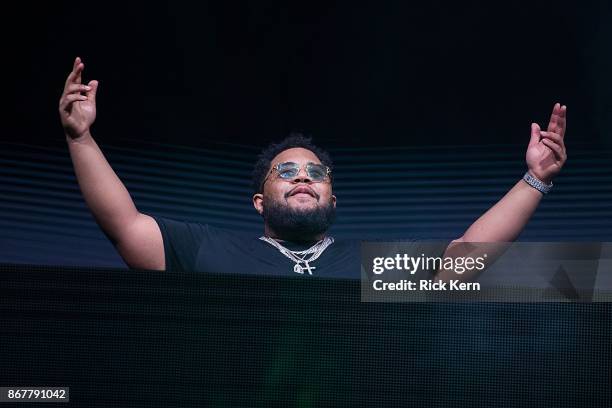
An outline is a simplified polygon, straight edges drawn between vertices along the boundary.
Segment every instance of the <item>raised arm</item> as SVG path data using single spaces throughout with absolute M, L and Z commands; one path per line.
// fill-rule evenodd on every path
M 521 179 L 504 197 L 470 226 L 459 240 L 465 242 L 507 242 L 514 241 L 521 232 L 539 204 L 543 194 Z M 531 136 L 526 155 L 526 161 L 529 173 L 546 184 L 550 184 L 555 176 L 559 173 L 567 158 L 564 140 L 567 108 L 557 103 L 553 108 L 547 130 L 542 132 L 538 124 L 532 122 L 531 129 Z
M 129 193 L 111 167 L 91 135 L 90 128 L 96 117 L 96 94 L 99 82 L 92 80 L 86 85 L 81 82 L 84 65 L 78 57 L 74 61 L 73 69 L 66 79 L 65 87 L 60 100 L 59 111 L 75 172 L 83 196 L 97 223 L 115 246 L 124 260 L 131 268 L 161 270 L 165 269 L 163 242 L 160 230 L 154 219 L 138 211 Z
M 450 257 L 465 256 L 464 251 L 471 246 L 454 245 L 454 243 L 475 242 L 487 243 L 494 242 L 510 242 L 515 240 L 521 232 L 535 211 L 544 194 L 521 179 L 512 188 L 506 195 L 472 224 L 461 237 L 453 241 L 446 250 L 445 255 Z M 550 184 L 555 176 L 559 173 L 567 158 L 566 149 L 564 143 L 567 107 L 558 103 L 554 105 L 546 132 L 542 131 L 537 123 L 531 123 L 531 136 L 526 155 L 526 161 L 528 170 L 531 175 L 546 184 Z M 442 278 L 457 278 L 456 274 L 439 271 L 438 276 Z M 489 259 L 491 261 L 495 257 L 494 253 Z

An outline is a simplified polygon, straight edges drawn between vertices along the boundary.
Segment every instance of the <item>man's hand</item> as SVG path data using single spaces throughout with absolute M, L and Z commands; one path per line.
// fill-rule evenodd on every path
M 537 123 L 532 123 L 531 128 L 531 136 L 526 155 L 527 165 L 530 173 L 540 180 L 546 183 L 550 183 L 554 177 L 559 173 L 567 158 L 564 142 L 564 138 L 566 127 L 566 118 L 567 106 L 556 103 L 553 109 L 548 126 L 547 131 L 542 131 Z
M 96 101 L 95 99 L 98 85 L 98 81 L 92 80 L 86 85 L 82 84 L 82 74 L 84 65 L 78 56 L 74 62 L 72 71 L 68 76 L 66 80 L 64 90 L 59 103 L 59 111 L 63 127 L 67 136 L 72 139 L 76 139 L 82 136 L 88 132 L 96 117 Z

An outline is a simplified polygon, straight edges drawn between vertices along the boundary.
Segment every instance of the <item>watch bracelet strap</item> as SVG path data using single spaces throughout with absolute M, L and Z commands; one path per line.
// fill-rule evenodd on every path
M 552 188 L 553 187 L 553 183 L 547 184 L 537 178 L 533 176 L 528 171 L 523 175 L 523 180 L 532 187 L 539 191 L 543 194 L 547 194 Z

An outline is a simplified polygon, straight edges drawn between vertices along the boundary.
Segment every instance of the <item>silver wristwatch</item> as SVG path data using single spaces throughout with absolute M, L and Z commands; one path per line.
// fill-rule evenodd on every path
M 528 184 L 537 190 L 544 194 L 546 194 L 550 191 L 553 186 L 553 183 L 547 184 L 533 176 L 528 171 L 523 175 L 523 180 Z

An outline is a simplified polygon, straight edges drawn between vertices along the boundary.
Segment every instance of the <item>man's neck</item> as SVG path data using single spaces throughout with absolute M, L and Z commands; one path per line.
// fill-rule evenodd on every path
M 292 237 L 284 236 L 278 234 L 266 225 L 264 225 L 264 236 L 271 238 L 280 243 L 287 242 L 302 243 L 306 243 L 317 242 L 325 238 L 325 233 L 313 236 L 301 236 L 298 238 L 291 236 Z

